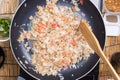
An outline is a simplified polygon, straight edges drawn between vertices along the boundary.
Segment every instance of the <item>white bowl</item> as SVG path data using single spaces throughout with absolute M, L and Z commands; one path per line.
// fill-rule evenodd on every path
M 0 37 L 0 42 L 4 42 L 9 40 L 9 38 L 10 40 L 9 35 L 6 37 Z M 0 18 L 11 19 L 11 16 L 9 15 L 0 14 Z M 0 33 L 0 35 L 1 35 L 1 34 Z
M 116 12 L 112 11 L 109 10 L 106 5 L 105 0 L 103 0 L 103 8 L 104 8 L 106 13 L 115 14 L 120 14 L 120 12 Z

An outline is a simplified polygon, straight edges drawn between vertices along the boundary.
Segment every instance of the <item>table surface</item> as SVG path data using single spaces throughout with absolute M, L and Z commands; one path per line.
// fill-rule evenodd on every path
M 19 66 L 15 60 L 12 54 L 12 51 L 11 50 L 9 41 L 5 41 L 7 42 L 0 42 L 0 45 L 3 49 L 5 53 L 5 61 L 4 65 L 0 68 L 0 80 L 16 80 L 16 79 L 19 74 L 19 68 L 20 70 Z M 120 52 L 120 36 L 116 36 L 118 37 L 108 37 L 106 38 L 106 42 L 104 52 L 107 58 L 110 60 L 112 54 L 116 52 Z M 15 11 L 17 6 L 18 6 L 19 3 L 18 0 L 3 0 L 2 4 L 0 6 L 1 7 L 3 8 L 0 8 L 0 14 L 2 14 L 6 16 L 8 16 L 12 18 L 13 15 Z M 100 64 L 99 75 L 99 80 L 106 80 L 112 78 L 112 77 L 107 69 L 107 68 L 102 60 L 100 60 Z

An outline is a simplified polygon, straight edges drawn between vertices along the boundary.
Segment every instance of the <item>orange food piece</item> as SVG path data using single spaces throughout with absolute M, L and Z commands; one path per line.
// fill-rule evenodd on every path
M 54 22 L 51 23 L 52 28 L 54 28 L 58 27 L 58 23 L 54 21 Z
M 77 43 L 73 37 L 71 42 L 73 46 L 77 45 Z
M 45 28 L 46 28 L 46 26 L 41 20 L 38 25 L 38 27 Z
M 41 30 L 44 28 L 46 28 L 46 26 L 41 20 L 38 25 L 38 32 L 41 33 Z
M 84 1 L 83 0 L 79 0 L 79 1 L 82 6 Z

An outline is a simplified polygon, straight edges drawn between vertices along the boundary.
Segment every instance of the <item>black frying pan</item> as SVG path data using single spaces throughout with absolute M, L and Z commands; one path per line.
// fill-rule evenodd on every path
M 26 72 L 33 77 L 37 79 L 46 80 L 60 80 L 60 77 L 58 76 L 50 76 L 44 75 L 46 76 L 41 76 L 41 74 L 39 74 L 34 71 L 34 67 L 31 63 L 30 61 L 32 53 L 32 51 L 28 53 L 27 53 L 23 45 L 23 43 L 19 43 L 17 40 L 20 35 L 20 31 L 24 30 L 22 29 L 29 30 L 28 26 L 30 26 L 27 24 L 30 24 L 29 16 L 34 15 L 37 10 L 36 6 L 39 5 L 44 6 L 46 5 L 46 1 L 44 0 L 26 0 L 19 8 L 16 13 L 13 19 L 12 26 L 11 24 L 10 39 L 11 46 L 13 53 L 13 54 L 15 58 L 19 64 L 22 69 Z M 102 49 L 104 48 L 105 40 L 105 29 L 103 21 L 99 12 L 93 4 L 88 0 L 84 0 L 83 5 L 79 5 L 80 11 L 81 16 L 84 12 L 85 16 L 85 17 L 83 16 L 89 23 L 90 24 L 95 35 L 99 41 Z M 89 73 L 98 63 L 99 61 L 99 56 L 98 58 L 97 54 L 92 54 L 87 61 L 82 60 L 76 65 L 80 68 L 75 69 L 71 69 L 63 70 L 60 72 L 64 78 L 64 80 L 72 80 L 79 79 L 83 77 Z M 58 5 L 63 5 L 70 6 L 73 5 L 69 2 L 72 0 L 64 0 L 68 2 L 67 3 L 62 0 L 59 0 L 57 4 Z M 30 46 L 32 42 L 29 42 L 29 44 Z

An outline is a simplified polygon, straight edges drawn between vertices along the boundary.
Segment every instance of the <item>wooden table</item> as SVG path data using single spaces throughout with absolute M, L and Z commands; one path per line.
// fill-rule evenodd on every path
M 19 66 L 15 60 L 12 54 L 10 46 L 9 41 L 5 42 L 0 42 L 0 45 L 3 49 L 5 53 L 5 62 L 3 66 L 2 67 L 1 69 L 0 67 L 0 80 L 16 80 L 16 78 L 19 74 Z M 116 37 L 107 37 L 105 48 L 104 52 L 108 59 L 110 59 L 112 54 L 115 52 L 120 52 L 120 36 Z M 14 13 L 16 8 L 18 5 L 18 1 L 16 0 L 3 0 L 2 6 L 1 4 L 0 7 L 0 13 L 4 15 L 6 15 L 10 17 L 12 17 Z M 99 80 L 106 80 L 112 78 L 110 74 L 102 60 L 100 62 L 99 76 Z
M 120 36 L 116 36 L 118 37 L 107 37 L 106 42 L 105 48 L 104 52 L 106 56 L 109 60 L 111 59 L 111 55 L 116 52 L 120 52 Z M 99 76 L 100 79 L 98 80 L 106 80 L 112 78 L 109 71 L 108 72 L 107 67 L 101 59 L 100 63 Z M 120 77 L 120 72 L 119 75 Z

